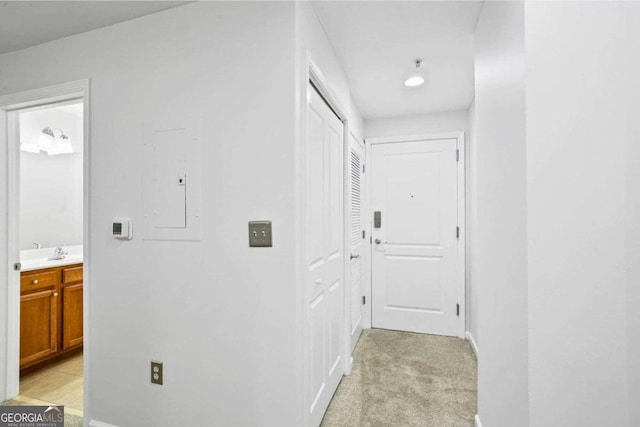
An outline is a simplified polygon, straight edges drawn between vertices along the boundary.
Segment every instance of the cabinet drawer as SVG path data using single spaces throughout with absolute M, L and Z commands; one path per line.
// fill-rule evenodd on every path
M 48 271 L 43 271 L 31 273 L 21 273 L 21 291 L 22 293 L 53 286 L 59 283 L 59 270 L 50 270 Z
M 62 270 L 62 282 L 66 284 L 66 283 L 81 282 L 83 279 L 83 266 L 76 266 L 78 267 L 66 268 Z

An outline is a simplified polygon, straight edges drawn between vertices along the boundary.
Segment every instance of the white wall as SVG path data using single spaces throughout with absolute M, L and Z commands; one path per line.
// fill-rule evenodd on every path
M 294 153 L 294 4 L 283 2 L 199 2 L 68 38 L 0 56 L 0 95 L 88 77 L 91 78 L 91 271 L 88 333 L 90 337 L 89 410 L 86 417 L 124 427 L 129 426 L 225 425 L 242 426 L 270 425 L 300 426 L 296 374 L 296 292 L 299 287 L 295 280 Z M 204 124 L 203 144 L 202 242 L 143 241 L 138 233 L 132 241 L 116 241 L 109 236 L 111 218 L 118 215 L 131 215 L 135 224 L 142 225 L 142 121 L 168 115 L 200 116 Z M 268 250 L 247 247 L 247 220 L 268 219 L 273 221 L 274 247 Z M 150 385 L 149 364 L 153 358 L 165 362 L 165 383 L 162 387 Z
M 36 142 L 45 126 L 63 129 L 74 147 L 74 153 L 50 156 L 45 153 L 38 154 L 20 151 L 20 194 L 19 237 L 21 250 L 34 248 L 33 243 L 37 242 L 47 249 L 61 244 L 68 245 L 81 245 L 83 241 L 83 163 L 82 148 L 83 134 L 81 117 L 53 108 L 20 113 L 20 137 L 23 142 Z
M 365 119 L 365 138 L 436 133 L 455 131 L 467 131 L 469 124 L 468 110 L 446 112 L 425 114 L 419 115 L 403 116 L 381 119 Z
M 520 2 L 485 2 L 476 29 L 475 83 L 475 141 L 477 145 L 477 218 L 476 253 L 477 273 L 472 282 L 479 288 L 477 319 L 481 344 L 478 369 L 479 415 L 483 426 L 494 427 L 528 426 L 527 270 L 526 231 L 525 67 L 524 62 L 524 5 Z
M 627 37 L 638 41 L 639 27 L 624 27 L 625 10 L 620 2 L 526 3 L 527 101 L 527 154 L 528 200 L 530 418 L 532 426 L 629 426 L 627 375 L 627 338 L 637 342 L 639 335 L 628 336 L 626 330 L 625 236 L 634 232 L 636 241 L 626 240 L 629 246 L 637 244 L 637 229 L 625 227 L 626 198 L 625 185 L 631 185 L 637 194 L 636 172 L 625 173 L 626 155 L 633 156 L 632 148 L 626 145 L 629 88 L 638 93 L 637 68 L 626 68 L 627 57 L 638 50 L 629 48 Z M 628 222 L 637 223 L 640 216 L 627 217 Z
M 479 324 L 483 342 L 479 366 L 479 415 L 484 426 L 634 426 L 640 424 L 640 343 L 639 287 L 640 277 L 640 191 L 639 108 L 640 87 L 637 82 L 640 65 L 636 52 L 640 38 L 640 4 L 617 2 L 488 3 L 484 5 L 476 34 L 476 117 L 478 208 L 478 276 L 480 293 Z M 515 265 L 520 273 L 512 277 L 507 288 L 501 280 Z M 523 118 L 526 112 L 526 145 Z M 522 366 L 528 367 L 528 376 L 522 373 Z M 499 137 L 511 132 L 509 140 Z
M 306 84 L 305 55 L 309 55 L 314 64 L 319 68 L 332 93 L 345 112 L 349 112 L 351 107 L 349 86 L 348 81 L 322 26 L 316 15 L 311 2 L 296 2 L 296 47 L 298 79 L 298 90 L 303 90 L 306 94 Z
M 350 104 L 350 132 L 361 142 L 364 138 L 364 122 L 363 118 L 360 113 L 358 107 L 354 101 L 351 97 Z
M 8 291 L 7 280 L 9 272 L 7 267 L 12 264 L 9 259 L 8 244 L 0 244 L 0 259 L 10 261 L 8 262 L 0 262 L 0 306 L 3 312 L 7 314 L 8 302 Z M 6 399 L 7 381 L 8 374 L 7 369 L 7 349 L 1 344 L 0 345 L 0 399 Z M 8 158 L 8 144 L 6 132 L 0 132 L 0 164 L 6 165 Z M 8 315 L 0 316 L 0 343 L 5 343 L 8 338 L 7 334 L 8 328 Z M 0 224 L 7 224 L 8 218 L 8 208 L 7 203 L 2 203 L 0 210 Z M 4 201 L 8 200 L 8 186 L 3 184 L 0 180 L 0 200 Z M 0 226 L 0 242 L 8 242 L 8 230 L 6 226 Z M 6 118 L 7 114 L 0 114 L 0 129 L 7 129 L 8 124 Z M 4 176 L 8 178 L 6 171 Z
M 466 172 L 465 176 L 466 194 L 466 291 L 467 317 L 467 330 L 476 346 L 475 350 L 479 353 L 480 341 L 480 337 L 478 325 L 478 304 L 479 290 L 475 279 L 477 275 L 477 155 L 476 124 L 476 116 L 475 97 L 469 109 L 469 122 L 468 129 L 465 140 L 465 151 Z
M 625 138 L 626 142 L 626 201 L 625 233 L 626 239 L 626 289 L 627 311 L 627 377 L 629 388 L 628 400 L 629 416 L 629 426 L 635 426 L 640 425 L 640 359 L 640 288 L 640 149 L 640 123 L 638 119 L 640 115 L 640 86 L 635 82 L 630 82 L 624 107 L 627 112 L 625 120 L 627 133 Z M 623 5 L 624 19 L 623 27 L 625 36 L 621 42 L 625 47 L 627 52 L 638 52 L 640 48 L 640 3 L 629 2 Z M 627 77 L 634 79 L 640 74 L 640 61 L 637 55 L 626 55 L 624 67 Z

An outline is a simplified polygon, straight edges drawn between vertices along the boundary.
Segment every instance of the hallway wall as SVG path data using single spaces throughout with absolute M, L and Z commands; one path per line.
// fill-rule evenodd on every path
M 528 406 L 527 275 L 525 103 L 524 6 L 522 2 L 485 2 L 476 29 L 475 83 L 475 141 L 477 148 L 477 205 L 476 274 L 472 281 L 478 288 L 478 325 L 481 344 L 478 369 L 479 413 L 482 424 L 489 427 L 526 427 L 528 423 Z
M 626 276 L 627 327 L 626 333 L 627 343 L 627 365 L 629 425 L 634 426 L 640 425 L 640 357 L 640 309 L 640 240 L 640 143 L 640 122 L 638 118 L 640 114 L 640 86 L 637 82 L 637 77 L 640 73 L 640 58 L 634 54 L 627 54 L 624 61 L 625 77 L 633 79 L 627 86 L 627 95 L 623 107 L 626 112 L 625 127 L 627 133 L 625 137 L 626 145 L 625 155 L 626 159 L 626 191 L 625 196 L 626 210 L 625 225 L 626 247 L 626 258 L 625 262 Z M 640 4 L 636 2 L 628 2 L 623 5 L 623 27 L 625 36 L 622 42 L 626 52 L 640 52 Z
M 631 426 L 640 423 L 637 401 L 640 397 L 640 318 L 638 314 L 640 271 L 640 192 L 639 107 L 640 87 L 637 82 L 640 65 L 636 53 L 640 36 L 640 5 L 621 2 L 567 2 L 489 3 L 484 4 L 476 34 L 476 117 L 478 156 L 478 279 L 480 290 L 479 325 L 483 343 L 479 363 L 479 416 L 484 426 Z M 507 282 L 502 281 L 515 265 L 519 273 Z
M 477 218 L 477 161 L 478 151 L 476 121 L 475 96 L 468 111 L 469 123 L 465 139 L 466 161 L 465 181 L 466 189 L 466 282 L 467 302 L 467 330 L 473 340 L 472 345 L 475 344 L 475 351 L 479 355 L 481 343 L 478 321 L 478 314 L 479 306 L 478 301 L 480 292 L 479 285 L 476 278 L 478 269 Z
M 241 426 L 272 425 L 299 426 L 297 354 L 295 257 L 294 82 L 294 4 L 285 2 L 199 2 L 0 56 L 0 95 L 85 78 L 91 78 L 91 225 L 89 301 L 89 410 L 85 417 L 119 426 L 169 426 L 213 424 Z M 143 220 L 142 191 L 142 124 L 145 120 L 179 116 L 202 117 L 203 127 L 202 241 L 196 242 L 143 241 L 141 232 Z M 273 220 L 274 247 L 265 250 L 247 247 L 247 220 Z M 133 241 L 114 241 L 109 232 L 113 216 L 129 215 L 135 224 Z M 150 385 L 149 360 L 164 361 L 164 386 Z
M 365 119 L 365 138 L 408 135 L 412 135 L 458 131 L 467 131 L 469 124 L 468 110 L 454 111 L 386 118 Z
M 532 426 L 630 426 L 628 415 L 625 253 L 626 178 L 625 161 L 629 88 L 637 87 L 637 76 L 626 67 L 627 57 L 638 52 L 628 49 L 625 39 L 638 39 L 639 29 L 624 28 L 625 11 L 621 2 L 526 2 L 527 124 L 528 235 L 529 277 L 529 345 L 530 421 Z

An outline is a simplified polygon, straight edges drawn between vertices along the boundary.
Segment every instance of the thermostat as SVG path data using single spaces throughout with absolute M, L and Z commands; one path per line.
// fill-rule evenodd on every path
M 120 218 L 115 218 L 112 224 L 112 234 L 113 238 L 125 240 L 132 240 L 132 225 L 130 219 Z

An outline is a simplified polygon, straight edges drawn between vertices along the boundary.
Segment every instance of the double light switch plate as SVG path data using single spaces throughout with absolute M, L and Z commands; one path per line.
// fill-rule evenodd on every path
M 249 221 L 249 247 L 272 247 L 272 227 L 271 221 Z

